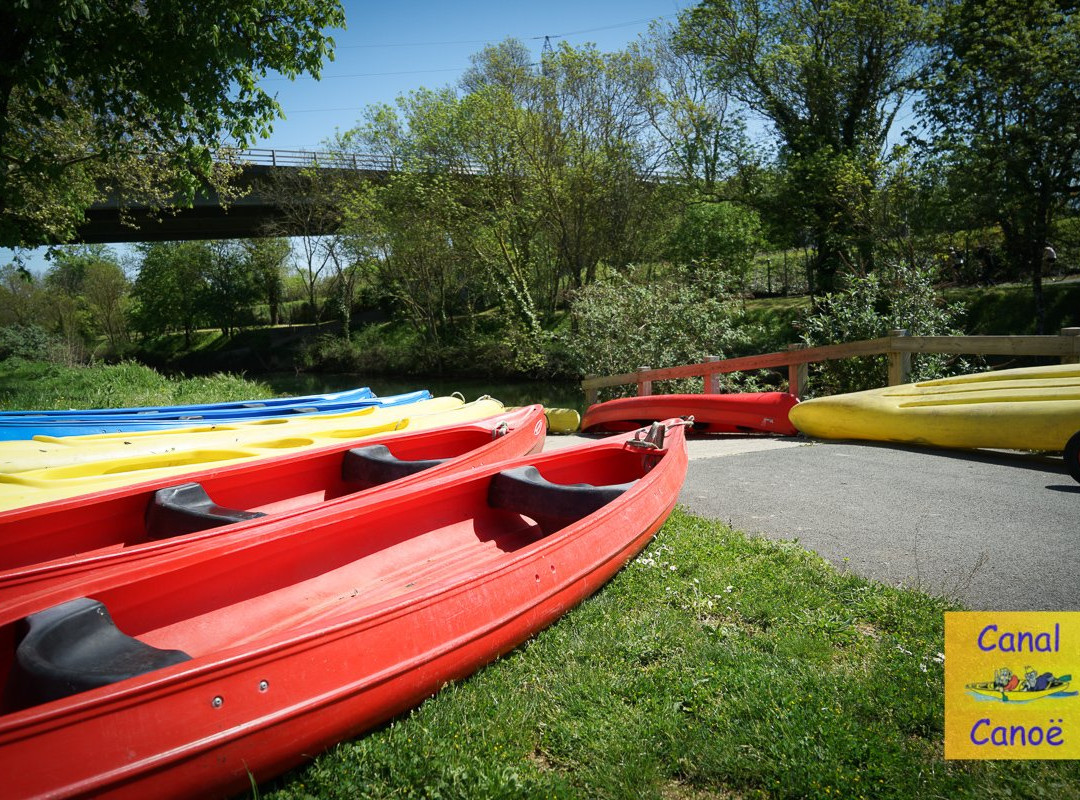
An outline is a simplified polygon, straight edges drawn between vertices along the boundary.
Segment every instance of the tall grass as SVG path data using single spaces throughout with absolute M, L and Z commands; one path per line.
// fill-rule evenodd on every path
M 130 407 L 152 405 L 173 405 L 253 399 L 273 396 L 273 391 L 265 384 L 226 374 L 180 379 L 170 379 L 147 367 L 130 362 L 113 365 L 70 367 L 57 364 L 9 359 L 0 363 L 0 410 Z

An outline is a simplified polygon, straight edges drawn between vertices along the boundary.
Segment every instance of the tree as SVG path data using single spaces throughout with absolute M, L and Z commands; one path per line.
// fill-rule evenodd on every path
M 281 106 L 257 84 L 271 70 L 291 78 L 307 72 L 317 77 L 334 44 L 323 29 L 344 26 L 344 14 L 337 0 L 209 0 L 195 4 L 181 0 L 140 2 L 56 1 L 7 3 L 0 10 L 0 189 L 0 246 L 30 246 L 72 238 L 87 206 L 111 191 L 161 209 L 189 202 L 203 180 L 223 189 L 224 171 L 215 168 L 210 155 L 224 142 L 243 144 L 268 131 Z
M 164 242 L 140 245 L 142 260 L 131 292 L 136 305 L 133 311 L 133 326 L 144 335 L 161 334 L 174 329 L 182 330 L 185 335 L 185 346 L 190 347 L 193 332 L 203 320 L 207 286 L 205 277 L 210 267 L 212 253 L 208 242 Z
M 331 171 L 316 166 L 303 169 L 282 169 L 277 171 L 262 190 L 273 199 L 277 212 L 265 225 L 266 233 L 275 237 L 290 236 L 295 237 L 291 260 L 294 270 L 303 280 L 313 321 L 317 326 L 322 322 L 323 306 L 320 295 L 327 272 L 333 265 L 333 257 L 340 246 L 341 207 L 340 184 Z
M 747 276 L 753 264 L 754 257 L 763 244 L 760 219 L 755 212 L 738 205 L 727 203 L 692 204 L 682 217 L 672 235 L 669 244 L 671 257 L 678 263 L 689 265 L 690 269 L 705 276 L 713 275 L 725 277 L 723 283 L 745 292 Z
M 707 59 L 715 80 L 771 123 L 781 147 L 780 155 L 787 169 L 791 212 L 802 216 L 816 249 L 814 271 L 818 290 L 831 290 L 838 271 L 858 258 L 872 257 L 872 242 L 857 236 L 851 221 L 853 204 L 863 203 L 876 186 L 878 164 L 891 124 L 917 73 L 925 18 L 921 3 L 911 0 L 706 0 L 681 18 L 678 46 Z
M 0 266 L 0 326 L 28 326 L 40 323 L 40 315 L 43 302 L 43 295 L 31 272 L 24 266 L 16 261 Z
M 240 329 L 246 319 L 251 319 L 250 306 L 260 297 L 260 278 L 242 243 L 233 241 L 213 241 L 205 244 L 210 254 L 204 265 L 203 278 L 205 283 L 203 308 L 214 324 L 221 329 L 223 335 L 227 337 Z
M 242 244 L 264 301 L 267 305 L 270 325 L 275 326 L 279 324 L 280 310 L 283 294 L 283 272 L 292 252 L 288 239 L 279 237 L 260 238 L 243 240 Z
M 651 81 L 646 85 L 638 101 L 647 115 L 653 129 L 666 146 L 665 166 L 686 183 L 696 187 L 704 196 L 720 192 L 722 185 L 755 160 L 745 132 L 745 123 L 735 106 L 729 86 L 710 77 L 707 60 L 699 54 L 679 46 L 674 29 L 668 24 L 653 23 L 647 36 L 629 48 L 635 57 L 646 60 L 651 66 Z
M 944 158 L 955 186 L 963 193 L 983 220 L 1001 225 L 1006 252 L 1015 267 L 1032 276 L 1037 332 L 1042 333 L 1045 324 L 1042 286 L 1043 248 L 1049 243 L 1053 221 L 1076 191 L 1080 169 L 1080 13 L 1075 4 L 1044 0 L 953 0 L 946 5 L 926 83 L 924 99 L 919 106 L 930 132 L 929 154 Z
M 960 334 L 957 324 L 964 311 L 962 304 L 948 302 L 934 286 L 934 273 L 923 264 L 891 264 L 872 274 L 852 277 L 843 290 L 823 296 L 812 314 L 800 321 L 803 342 L 810 347 L 886 337 L 891 329 L 904 329 L 914 336 L 955 336 Z M 821 362 L 813 366 L 811 381 L 815 395 L 823 395 L 860 391 L 887 385 L 888 359 L 884 355 Z M 917 381 L 941 377 L 954 365 L 954 359 L 942 354 L 920 353 L 912 358 L 912 379 Z
M 130 282 L 120 265 L 113 261 L 102 260 L 89 264 L 83 277 L 82 292 L 90 318 L 95 330 L 105 335 L 111 348 L 115 351 L 123 341 L 127 340 L 127 315 L 129 303 Z
M 49 299 L 47 316 L 55 332 L 61 335 L 74 356 L 97 337 L 103 334 L 114 348 L 126 330 L 124 316 L 129 282 L 113 251 L 104 245 L 79 245 L 53 248 L 49 256 L 52 262 L 44 277 L 43 285 Z

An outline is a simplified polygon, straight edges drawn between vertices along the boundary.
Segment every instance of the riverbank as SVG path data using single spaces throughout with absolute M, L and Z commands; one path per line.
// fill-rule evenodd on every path
M 479 327 L 467 342 L 448 345 L 438 352 L 425 348 L 405 323 L 360 317 L 347 342 L 336 324 L 252 327 L 226 337 L 216 330 L 197 330 L 187 342 L 182 334 L 171 334 L 143 340 L 124 351 L 124 355 L 168 373 L 189 375 L 225 372 L 254 376 L 271 375 L 282 391 L 292 391 L 292 385 L 315 391 L 332 384 L 335 375 L 350 374 L 367 383 L 387 386 L 383 394 L 427 384 L 452 386 L 455 381 L 467 386 L 532 384 L 557 406 L 579 408 L 585 399 L 568 398 L 564 389 L 582 378 L 566 355 L 564 337 L 571 335 L 562 319 L 543 343 L 542 368 L 519 368 L 510 344 L 488 337 Z M 1021 284 L 1003 284 L 998 286 L 945 288 L 944 297 L 951 303 L 961 303 L 967 308 L 960 324 L 965 333 L 976 335 L 1017 335 L 1034 333 L 1032 287 Z M 800 339 L 799 324 L 810 311 L 810 297 L 792 296 L 740 300 L 741 318 L 747 341 L 726 355 L 735 356 L 782 350 Z M 1046 332 L 1080 324 L 1080 281 L 1075 275 L 1066 280 L 1046 283 Z M 512 397 L 510 403 L 525 402 L 525 398 Z M 540 384 L 550 384 L 551 390 L 543 390 Z

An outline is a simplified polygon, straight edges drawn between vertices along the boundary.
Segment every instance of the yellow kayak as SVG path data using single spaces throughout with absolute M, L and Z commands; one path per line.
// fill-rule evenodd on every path
M 967 375 L 807 400 L 789 411 L 791 422 L 806 435 L 827 439 L 858 439 L 961 448 L 988 448 L 1047 451 L 1061 451 L 1069 439 L 1080 430 L 1080 365 L 1065 364 Z
M 1069 686 L 1069 681 L 1058 681 L 1046 689 L 1029 691 L 1025 690 L 1018 690 L 1008 691 L 998 688 L 988 682 L 967 684 L 965 688 L 975 694 L 999 700 L 1003 702 L 1027 702 L 1065 692 Z
M 347 414 L 312 417 L 304 424 L 238 425 L 186 429 L 157 436 L 142 434 L 130 437 L 100 436 L 69 437 L 44 441 L 0 442 L 0 458 L 4 465 L 0 474 L 0 510 L 40 503 L 165 476 L 178 475 L 213 465 L 280 454 L 293 449 L 310 448 L 381 433 L 415 431 L 485 418 L 504 412 L 504 405 L 488 397 L 467 404 L 455 397 L 443 397 L 402 406 L 372 409 Z

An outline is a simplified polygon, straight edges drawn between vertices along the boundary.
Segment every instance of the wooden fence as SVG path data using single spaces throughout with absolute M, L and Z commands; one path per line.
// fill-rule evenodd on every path
M 705 393 L 717 393 L 719 389 L 717 377 L 721 374 L 772 368 L 788 370 L 789 391 L 797 396 L 803 397 L 809 363 L 860 356 L 887 355 L 889 360 L 888 384 L 895 385 L 910 382 L 911 353 L 923 353 L 1059 357 L 1062 363 L 1080 363 L 1080 327 L 1062 328 L 1059 335 L 1031 336 L 909 336 L 905 330 L 891 331 L 889 337 L 809 348 L 797 344 L 789 345 L 786 351 L 723 360 L 708 356 L 705 362 L 658 369 L 643 366 L 632 372 L 603 377 L 591 376 L 582 381 L 587 404 L 596 403 L 598 388 L 636 383 L 638 395 L 651 395 L 653 381 L 701 377 Z

